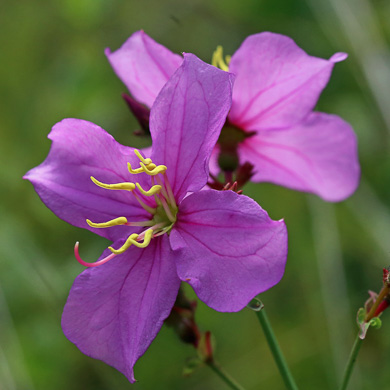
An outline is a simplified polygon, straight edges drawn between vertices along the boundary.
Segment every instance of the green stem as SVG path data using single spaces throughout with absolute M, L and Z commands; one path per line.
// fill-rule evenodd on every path
M 290 372 L 285 359 L 274 334 L 271 326 L 265 311 L 264 308 L 259 311 L 256 311 L 257 316 L 261 325 L 269 346 L 284 382 L 288 390 L 299 390 L 295 382 L 293 377 Z
M 224 371 L 220 365 L 213 360 L 207 361 L 207 365 L 225 382 L 231 389 L 238 390 L 244 390 L 244 388 L 240 385 L 228 374 Z
M 358 353 L 362 344 L 363 339 L 360 339 L 359 334 L 358 334 L 356 338 L 352 349 L 349 358 L 347 365 L 345 369 L 342 384 L 340 388 L 340 390 L 346 390 L 350 379 L 353 368 L 357 358 Z

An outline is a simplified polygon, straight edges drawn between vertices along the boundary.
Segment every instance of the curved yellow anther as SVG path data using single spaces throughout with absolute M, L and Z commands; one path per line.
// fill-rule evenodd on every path
M 153 163 L 146 164 L 146 165 L 141 162 L 140 163 L 141 167 L 140 168 L 132 169 L 131 165 L 128 161 L 127 165 L 128 167 L 128 171 L 132 174 L 136 174 L 145 172 L 144 166 L 145 168 L 146 166 L 148 170 L 152 170 L 157 166 Z
M 140 160 L 142 162 L 146 165 L 150 164 L 151 162 L 152 164 L 152 160 L 149 158 L 145 158 L 147 159 L 143 158 L 143 157 L 137 149 L 134 149 L 134 152 Z
M 161 188 L 162 188 L 161 185 L 154 185 L 147 191 L 146 191 L 141 187 L 139 183 L 136 183 L 136 185 L 139 190 L 143 195 L 147 196 L 151 196 L 156 194 L 160 192 Z
M 146 164 L 144 165 L 146 166 L 148 170 L 154 170 L 152 169 L 156 168 L 156 164 L 155 164 L 151 162 L 152 163 Z M 141 162 L 140 165 L 142 166 Z
M 214 66 L 219 68 L 225 71 L 229 71 L 229 67 L 228 65 L 230 62 L 231 57 L 229 56 L 225 56 L 225 60 L 224 61 L 223 54 L 223 50 L 222 46 L 217 46 L 217 48 L 214 52 L 212 58 L 211 64 Z
M 150 164 L 147 166 L 141 162 L 140 163 L 141 167 L 143 168 L 145 173 L 151 176 L 154 176 L 160 173 L 164 173 L 167 169 L 168 168 L 164 165 L 161 165 L 157 166 L 154 164 Z M 154 167 L 153 168 L 150 166 L 154 165 Z
M 150 158 L 144 158 L 137 149 L 134 149 L 134 151 L 137 156 L 140 160 L 140 168 L 133 169 L 128 161 L 128 169 L 130 173 L 135 174 L 141 173 L 143 172 L 148 174 L 149 175 L 156 175 L 159 173 L 163 173 L 167 169 L 166 167 L 162 165 L 160 166 L 156 166 L 156 164 L 154 164 Z
M 103 228 L 115 226 L 119 225 L 123 225 L 127 223 L 127 218 L 123 217 L 119 217 L 103 223 L 95 223 L 91 221 L 88 219 L 86 219 L 87 224 L 91 227 L 96 228 Z
M 149 229 L 145 231 L 144 237 L 144 241 L 142 242 L 137 242 L 136 239 L 137 239 L 139 235 L 134 233 L 129 236 L 123 246 L 117 250 L 111 247 L 107 248 L 112 252 L 116 254 L 120 254 L 125 252 L 131 245 L 134 245 L 140 248 L 144 248 L 148 246 L 149 245 L 153 235 L 153 229 Z
M 136 174 L 144 172 L 144 169 L 142 167 L 134 169 L 132 169 L 131 165 L 128 161 L 127 165 L 128 167 L 128 171 L 132 174 Z
M 222 46 L 217 46 L 216 50 L 214 51 L 212 56 L 211 65 L 215 67 L 218 67 L 219 59 L 221 56 Z
M 124 190 L 131 191 L 135 189 L 135 184 L 130 182 L 119 183 L 113 184 L 106 184 L 101 182 L 97 180 L 92 176 L 90 178 L 93 182 L 96 185 L 100 187 L 105 189 L 116 190 Z

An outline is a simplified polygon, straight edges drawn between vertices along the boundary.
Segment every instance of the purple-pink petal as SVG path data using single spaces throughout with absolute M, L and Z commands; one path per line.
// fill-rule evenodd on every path
M 253 130 L 284 128 L 295 124 L 302 120 L 314 107 L 321 92 L 328 82 L 334 63 L 342 60 L 347 56 L 343 53 L 338 53 L 329 60 L 322 59 L 310 56 L 297 46 L 291 38 L 281 35 L 267 32 L 263 32 L 248 37 L 232 57 L 229 68 L 236 76 L 232 107 L 229 117 L 230 121 L 242 129 Z
M 81 351 L 87 355 L 105 362 L 123 373 L 131 383 L 135 381 L 133 370 L 134 365 L 139 357 L 144 353 L 158 333 L 165 319 L 170 313 L 175 301 L 180 285 L 167 236 L 152 240 L 147 248 L 143 249 L 132 247 L 106 264 L 85 270 L 82 274 L 77 277 L 70 292 L 62 317 L 62 328 L 67 338 L 75 344 Z
M 243 195 L 239 195 L 231 191 L 222 191 L 206 190 L 187 196 L 180 205 L 177 222 L 170 235 L 170 243 L 176 254 L 175 258 L 180 279 L 189 283 L 194 289 L 200 299 L 215 310 L 229 312 L 241 310 L 253 297 L 278 283 L 283 276 L 287 254 L 287 231 L 284 222 L 271 220 L 266 212 L 253 200 Z
M 27 173 L 24 178 L 31 181 L 42 201 L 60 218 L 73 225 L 88 229 L 113 241 L 128 234 L 130 228 L 123 226 L 101 229 L 91 228 L 86 222 L 86 218 L 98 223 L 124 216 L 131 221 L 144 220 L 148 215 L 140 206 L 129 191 L 113 191 L 100 188 L 91 181 L 90 176 L 94 176 L 99 181 L 110 184 L 127 181 L 133 181 L 134 177 L 127 171 L 127 161 L 131 162 L 135 166 L 139 166 L 139 160 L 135 155 L 132 148 L 123 146 L 116 142 L 113 137 L 98 126 L 90 122 L 77 119 L 65 119 L 54 126 L 48 137 L 53 141 L 49 154 L 44 162 Z
M 360 176 L 357 148 L 357 141 L 353 130 L 349 124 L 337 116 L 316 112 L 309 115 L 305 121 L 293 127 L 283 130 L 270 130 L 260 131 L 254 136 L 246 139 L 240 146 L 239 151 L 241 162 L 250 161 L 255 167 L 255 174 L 252 180 L 256 182 L 266 181 L 285 186 L 293 189 L 315 193 L 327 201 L 340 201 L 351 195 L 357 188 Z
M 181 56 L 173 53 L 163 46 L 157 43 L 142 31 L 138 31 L 131 36 L 119 49 L 111 53 L 110 49 L 106 49 L 106 55 L 111 65 L 118 76 L 126 86 L 135 99 L 151 107 L 161 89 L 175 71 L 180 65 L 183 60 Z
M 192 54 L 185 54 L 183 64 L 170 79 L 159 94 L 151 110 L 150 126 L 153 142 L 153 148 L 152 159 L 155 164 L 165 164 L 168 168 L 166 173 L 172 186 L 173 191 L 178 201 L 189 191 L 195 192 L 201 189 L 207 182 L 209 171 L 208 165 L 211 153 L 218 138 L 231 104 L 231 99 L 233 76 L 230 74 L 205 63 Z

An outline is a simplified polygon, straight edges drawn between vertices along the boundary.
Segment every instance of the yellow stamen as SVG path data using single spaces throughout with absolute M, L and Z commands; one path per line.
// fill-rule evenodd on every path
M 119 254 L 123 253 L 132 245 L 134 245 L 140 248 L 144 248 L 148 246 L 149 245 L 153 235 L 153 229 L 149 229 L 145 231 L 144 237 L 144 241 L 141 243 L 136 241 L 139 235 L 134 233 L 129 236 L 123 246 L 117 250 L 113 248 L 110 245 L 109 249 L 110 249 L 112 253 Z
M 124 217 L 119 217 L 103 223 L 95 223 L 91 221 L 88 219 L 86 219 L 87 224 L 91 227 L 96 228 L 103 228 L 115 226 L 119 225 L 123 225 L 127 223 L 127 219 Z
M 145 158 L 147 159 L 143 158 L 143 157 L 137 149 L 134 149 L 134 152 L 140 160 L 142 162 L 146 165 L 153 163 L 151 162 L 153 161 L 149 158 Z
M 161 191 L 166 200 L 168 201 L 169 197 L 168 199 L 168 194 L 165 188 L 164 187 L 162 180 L 159 176 L 156 176 L 156 180 L 162 188 L 162 191 Z
M 136 185 L 139 190 L 143 195 L 147 196 L 151 196 L 156 194 L 160 192 L 161 188 L 162 188 L 161 185 L 154 185 L 147 191 L 146 191 L 141 187 L 139 183 L 136 183 Z
M 132 174 L 136 174 L 145 172 L 145 169 L 141 166 L 140 168 L 132 169 L 131 164 L 128 162 L 127 164 L 129 172 Z M 150 170 L 154 169 L 156 166 L 155 164 L 151 163 L 149 164 L 147 164 L 146 167 Z M 142 161 L 140 164 L 143 165 Z
M 133 169 L 128 161 L 128 164 L 127 162 L 129 172 L 133 174 L 143 173 L 143 172 L 148 174 L 149 175 L 153 176 L 166 171 L 167 167 L 163 165 L 157 166 L 152 161 L 150 158 L 143 158 L 143 157 L 137 149 L 134 149 L 134 151 L 137 156 L 140 160 L 140 168 Z
M 221 53 L 220 53 L 222 48 L 221 46 L 217 46 L 217 48 L 213 53 L 211 62 L 212 66 L 217 67 L 218 67 L 219 59 L 221 55 Z
M 154 197 L 157 205 L 162 205 L 161 201 L 160 200 L 159 196 L 155 195 Z M 153 176 L 152 175 L 151 180 L 152 184 L 155 185 L 156 185 L 155 177 Z
M 128 171 L 132 174 L 136 174 L 144 172 L 144 169 L 141 167 L 136 169 L 132 169 L 131 165 L 128 161 L 127 165 L 128 167 Z
M 119 183 L 113 184 L 106 184 L 101 182 L 97 180 L 92 176 L 90 178 L 93 182 L 95 184 L 100 187 L 105 189 L 116 190 L 122 190 L 133 191 L 135 188 L 135 184 L 130 182 Z
M 212 58 L 211 64 L 216 67 L 221 69 L 225 71 L 229 71 L 229 67 L 228 65 L 230 62 L 231 56 L 225 56 L 225 60 L 223 57 L 223 50 L 222 46 L 217 46 L 217 48 L 214 52 Z
M 145 173 L 151 176 L 154 176 L 160 173 L 164 173 L 167 169 L 168 168 L 164 165 L 155 166 L 155 164 L 153 168 L 151 168 L 152 163 L 147 166 L 141 162 L 140 163 L 141 167 L 143 168 Z

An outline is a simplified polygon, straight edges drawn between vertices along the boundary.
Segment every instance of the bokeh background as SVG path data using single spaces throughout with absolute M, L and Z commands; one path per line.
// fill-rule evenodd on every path
M 196 354 L 192 347 L 180 343 L 171 329 L 164 327 L 149 349 L 136 365 L 137 384 L 131 386 L 123 375 L 103 363 L 84 356 L 63 335 L 60 326 L 61 312 L 73 280 L 83 269 L 73 258 L 73 244 L 80 240 L 85 259 L 95 259 L 107 245 L 102 238 L 65 224 L 43 206 L 30 183 L 22 180 L 24 172 L 44 161 L 51 145 L 46 137 L 52 125 L 66 117 L 85 118 L 107 129 L 120 143 L 141 147 L 149 142 L 132 135 L 138 126 L 119 95 L 127 90 L 115 76 L 104 55 L 104 48 L 116 49 L 136 30 L 143 29 L 152 37 L 175 52 L 193 52 L 208 63 L 216 46 L 222 44 L 227 54 L 234 52 L 247 35 L 267 30 L 288 35 L 311 55 L 328 58 L 337 50 L 350 53 L 348 60 L 336 65 L 330 82 L 318 102 L 317 110 L 340 115 L 352 124 L 358 136 L 362 176 L 361 186 L 351 198 L 338 204 L 328 204 L 316 197 L 268 184 L 248 185 L 244 192 L 259 202 L 274 219 L 285 218 L 289 231 L 289 257 L 285 276 L 280 284 L 262 295 L 262 299 L 298 385 L 303 389 L 335 389 L 356 334 L 355 314 L 367 297 L 367 289 L 380 290 L 382 267 L 390 265 L 390 169 L 389 146 L 390 124 L 390 3 L 386 0 L 241 0 L 144 0 L 140 1 L 98 0 L 5 0 L 0 4 L 0 189 L 0 390 L 173 389 L 226 389 L 225 384 L 206 366 L 189 377 L 181 376 L 185 361 Z M 211 330 L 217 340 L 216 359 L 247 389 L 284 389 L 254 313 L 247 309 L 235 314 L 218 313 L 199 302 L 197 320 L 202 330 Z M 390 313 L 384 312 L 382 329 L 370 331 L 361 350 L 350 389 L 388 388 L 390 381 Z

